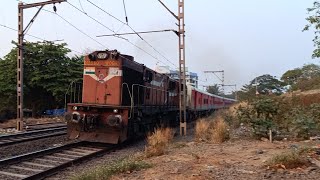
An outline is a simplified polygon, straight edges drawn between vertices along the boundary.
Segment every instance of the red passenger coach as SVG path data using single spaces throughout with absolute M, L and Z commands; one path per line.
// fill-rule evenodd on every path
M 112 143 L 120 143 L 128 139 L 139 136 L 151 131 L 156 127 L 160 125 L 169 125 L 173 126 L 178 124 L 179 97 L 178 82 L 165 74 L 158 73 L 148 68 L 142 64 L 135 62 L 132 56 L 121 54 L 115 50 L 113 51 L 96 51 L 84 57 L 84 60 L 82 103 L 70 103 L 65 118 L 68 123 L 68 134 L 69 138 L 95 142 Z M 230 105 L 234 100 L 220 97 L 200 90 L 188 85 L 187 88 L 187 108 L 188 118 L 192 119 L 217 109 Z

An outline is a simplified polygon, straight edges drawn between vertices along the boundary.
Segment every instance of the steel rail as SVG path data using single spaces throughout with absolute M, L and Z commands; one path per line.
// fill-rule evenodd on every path
M 65 126 L 63 127 L 58 127 L 47 129 L 43 129 L 39 130 L 29 131 L 21 133 L 12 134 L 8 135 L 4 135 L 0 136 L 0 145 L 1 147 L 18 143 L 34 140 L 51 137 L 63 135 L 67 134 L 67 127 Z
M 29 127 L 25 129 L 27 130 L 25 131 L 29 131 L 33 129 L 44 129 L 58 127 L 66 126 L 66 124 L 62 122 L 61 123 L 51 122 L 49 123 L 33 124 L 27 124 L 25 125 Z M 0 129 L 16 129 L 16 126 L 11 126 L 2 128 Z
M 76 142 L 78 143 L 69 144 L 51 148 L 34 152 L 5 159 L 0 161 L 0 178 L 11 177 L 9 178 L 26 179 L 24 180 L 33 179 L 42 179 L 51 176 L 61 170 L 67 167 L 83 161 L 114 150 L 119 146 L 114 145 L 97 143 L 81 142 Z

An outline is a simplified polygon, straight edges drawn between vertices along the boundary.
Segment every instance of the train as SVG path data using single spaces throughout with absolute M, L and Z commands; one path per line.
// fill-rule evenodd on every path
M 65 116 L 67 123 L 67 131 L 69 139 L 77 139 L 85 141 L 105 143 L 118 144 L 133 138 L 142 136 L 160 126 L 174 126 L 179 124 L 179 82 L 175 79 L 171 78 L 168 74 L 159 73 L 135 61 L 133 56 L 122 54 L 116 50 L 105 50 L 92 52 L 84 57 L 83 79 L 82 90 L 82 103 L 69 103 L 67 106 L 67 112 Z M 188 121 L 192 120 L 216 110 L 230 106 L 236 100 L 214 95 L 187 84 L 187 101 L 186 108 Z

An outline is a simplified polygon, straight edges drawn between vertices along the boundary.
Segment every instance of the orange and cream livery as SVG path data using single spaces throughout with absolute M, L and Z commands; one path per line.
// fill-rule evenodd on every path
M 163 125 L 168 125 L 173 126 L 178 124 L 179 99 L 178 82 L 165 74 L 158 73 L 148 68 L 142 64 L 135 62 L 133 57 L 119 53 L 115 50 L 113 51 L 96 51 L 84 57 L 83 83 L 81 103 L 69 103 L 67 113 L 65 117 L 68 123 L 68 136 L 72 139 L 78 139 L 88 141 L 108 143 L 120 143 L 130 138 L 134 138 L 153 130 L 156 126 Z M 187 116 L 189 120 L 199 117 L 215 110 L 232 104 L 236 100 L 224 98 L 201 91 L 191 86 L 187 86 Z

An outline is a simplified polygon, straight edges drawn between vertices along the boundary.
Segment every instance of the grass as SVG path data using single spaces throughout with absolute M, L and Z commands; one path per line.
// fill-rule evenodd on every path
M 179 142 L 172 144 L 173 149 L 174 148 L 178 148 L 179 149 L 187 146 L 187 144 L 186 143 Z
M 308 164 L 308 161 L 302 157 L 299 153 L 291 151 L 289 152 L 287 152 L 280 154 L 275 155 L 268 160 L 266 161 L 266 165 L 272 168 L 278 168 L 279 166 L 283 168 L 290 169 L 299 167 L 304 166 Z
M 228 125 L 226 123 L 222 118 L 220 115 L 219 117 L 217 117 L 213 123 L 214 123 L 213 128 L 211 130 L 211 141 L 215 143 L 222 143 L 226 141 L 230 138 L 229 135 Z
M 174 136 L 174 131 L 170 128 L 158 128 L 160 129 L 156 129 L 152 134 L 147 137 L 147 145 L 145 148 L 145 153 L 147 157 L 158 156 L 163 155 L 167 149 L 169 144 L 173 138 Z
M 204 119 L 201 119 L 196 122 L 195 131 L 195 136 L 198 141 L 208 140 L 209 136 L 208 131 L 210 127 L 210 123 L 209 121 Z
M 87 172 L 85 172 L 72 178 L 72 180 L 91 180 L 102 179 L 106 180 L 111 178 L 114 175 L 130 171 L 128 172 L 136 171 L 152 167 L 151 165 L 141 160 L 136 160 L 132 158 L 127 157 L 119 160 L 107 165 L 98 167 Z
M 197 141 L 203 141 L 215 143 L 222 143 L 229 139 L 229 135 L 228 126 L 227 124 L 221 116 L 217 116 L 212 120 L 211 121 L 209 120 L 201 119 L 197 121 L 195 131 L 195 136 Z

